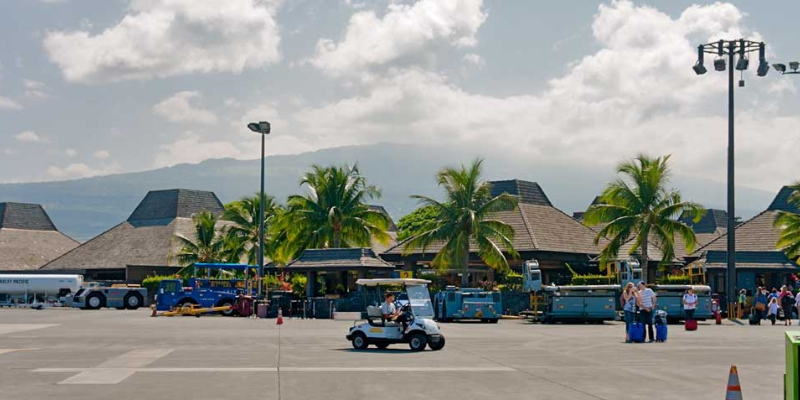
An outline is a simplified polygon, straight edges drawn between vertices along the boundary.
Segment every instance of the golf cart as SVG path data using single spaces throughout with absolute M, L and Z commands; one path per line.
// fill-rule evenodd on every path
M 406 315 L 407 321 L 407 327 L 404 333 L 402 323 L 384 319 L 379 306 L 375 304 L 367 306 L 367 322 L 352 326 L 345 338 L 352 342 L 353 347 L 357 349 L 367 349 L 369 345 L 374 345 L 380 349 L 384 349 L 391 344 L 402 343 L 408 343 L 412 351 L 423 351 L 427 345 L 432 350 L 441 350 L 445 344 L 445 338 L 440 332 L 438 324 L 432 320 L 434 316 L 431 299 L 427 287 L 430 281 L 421 279 L 358 279 L 356 284 L 364 286 L 366 290 L 378 293 L 377 299 L 383 299 L 380 295 L 381 287 L 401 287 L 402 291 L 395 300 L 395 307 Z

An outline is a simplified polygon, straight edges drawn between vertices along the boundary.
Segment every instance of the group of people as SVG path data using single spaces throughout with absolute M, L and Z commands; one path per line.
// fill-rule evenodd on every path
M 657 306 L 657 294 L 642 281 L 635 286 L 633 282 L 629 282 L 626 286 L 621 296 L 621 301 L 623 305 L 625 325 L 625 339 L 626 343 L 631 343 L 631 339 L 629 335 L 631 325 L 636 319 L 636 314 L 638 309 L 640 321 L 647 327 L 646 336 L 649 342 L 655 341 L 653 326 L 654 317 L 653 313 Z M 685 314 L 687 319 L 692 320 L 698 304 L 698 297 L 690 287 L 684 295 L 682 301 Z
M 755 325 L 761 325 L 761 321 L 768 318 L 774 326 L 781 310 L 784 316 L 784 325 L 788 326 L 792 324 L 792 314 L 796 308 L 800 315 L 800 296 L 796 296 L 788 286 L 784 285 L 779 291 L 774 287 L 770 293 L 766 287 L 759 286 L 754 293 L 753 310 L 752 312 Z M 746 292 L 743 288 L 740 292 L 740 304 L 744 304 L 746 297 Z

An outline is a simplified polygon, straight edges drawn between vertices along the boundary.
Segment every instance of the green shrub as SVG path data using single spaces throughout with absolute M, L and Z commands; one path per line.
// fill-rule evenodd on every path
M 522 290 L 523 284 L 523 275 L 516 273 L 512 271 L 506 274 L 500 274 L 498 277 L 498 287 L 501 291 L 508 292 L 517 292 Z
M 307 277 L 302 274 L 293 274 L 289 280 L 292 286 L 292 290 L 296 295 L 304 296 L 305 294 L 307 283 Z
M 691 284 L 691 278 L 687 275 L 668 275 L 660 278 L 657 282 L 659 284 L 672 284 L 676 285 L 683 284 Z
M 614 283 L 616 279 L 614 276 L 610 276 L 597 274 L 587 274 L 583 275 L 573 275 L 571 281 L 571 285 L 606 285 Z
M 146 277 L 142 282 L 141 286 L 147 289 L 148 295 L 152 296 L 156 293 L 161 281 L 165 279 L 176 279 L 172 276 L 166 275 L 155 275 Z

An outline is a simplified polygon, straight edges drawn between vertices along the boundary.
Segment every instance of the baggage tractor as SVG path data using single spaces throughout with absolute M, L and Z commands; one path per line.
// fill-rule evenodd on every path
M 629 330 L 629 338 L 632 342 L 639 343 L 644 342 L 645 338 L 645 328 L 643 323 L 636 321 L 638 322 L 631 323 Z
M 695 320 L 689 320 L 685 321 L 685 330 L 688 331 L 693 331 L 697 330 L 697 321 Z

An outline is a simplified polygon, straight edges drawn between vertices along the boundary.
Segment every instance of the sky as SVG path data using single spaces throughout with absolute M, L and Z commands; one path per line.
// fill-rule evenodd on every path
M 332 147 L 386 142 L 469 146 L 509 152 L 547 162 L 606 169 L 637 154 L 670 155 L 674 172 L 724 182 L 727 139 L 726 73 L 714 72 L 707 56 L 708 73 L 699 77 L 692 72 L 697 45 L 723 38 L 766 41 L 769 62 L 800 60 L 796 29 L 786 15 L 800 15 L 800 2 L 789 0 L 765 2 L 614 1 L 432 0 L 5 0 L 0 5 L 0 117 L 0 182 L 52 181 L 150 169 L 217 158 L 255 159 L 260 155 L 260 138 L 246 129 L 247 122 L 269 120 L 273 128 L 267 140 L 267 154 L 294 154 Z M 760 79 L 752 68 L 744 73 L 745 87 L 736 89 L 737 184 L 771 191 L 800 178 L 800 76 L 770 74 Z

